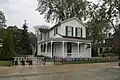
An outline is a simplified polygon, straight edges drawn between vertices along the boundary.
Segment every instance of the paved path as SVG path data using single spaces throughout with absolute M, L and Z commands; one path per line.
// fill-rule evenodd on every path
M 31 67 L 18 67 L 20 68 L 16 67 L 10 69 L 12 70 L 12 69 L 17 71 L 17 70 L 22 72 L 17 72 L 9 74 L 9 76 L 4 77 L 0 77 L 0 80 L 120 80 L 120 68 L 116 66 L 119 64 L 115 63 L 102 63 L 98 64 L 82 64 L 68 65 L 52 66 L 43 66 L 39 67 L 41 66 Z M 2 67 L 0 70 L 0 74 L 1 72 Z M 7 69 L 8 70 L 11 68 Z

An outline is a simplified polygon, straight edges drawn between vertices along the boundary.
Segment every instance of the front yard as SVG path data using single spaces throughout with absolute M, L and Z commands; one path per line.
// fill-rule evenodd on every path
M 11 66 L 11 61 L 0 61 L 0 66 Z

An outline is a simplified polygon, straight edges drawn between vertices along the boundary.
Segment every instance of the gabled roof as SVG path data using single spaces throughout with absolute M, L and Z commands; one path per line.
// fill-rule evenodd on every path
M 75 19 L 76 20 L 86 27 L 89 27 L 81 21 L 76 17 L 71 17 L 73 18 L 70 18 L 61 22 L 61 24 L 67 22 Z
M 75 19 L 76 20 L 86 27 L 89 27 L 81 21 L 76 17 L 72 17 L 74 18 L 70 18 L 61 22 L 60 22 L 49 29 L 50 30 L 51 30 L 56 27 L 60 26 L 61 24 Z

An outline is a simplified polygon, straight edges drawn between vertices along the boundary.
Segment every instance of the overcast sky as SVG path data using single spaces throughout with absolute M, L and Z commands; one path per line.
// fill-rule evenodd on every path
M 37 6 L 37 0 L 0 0 L 0 10 L 3 11 L 7 21 L 7 23 L 8 27 L 10 25 L 16 25 L 20 28 L 24 22 L 24 20 L 28 20 L 27 21 L 29 27 L 29 31 L 35 32 L 33 31 L 35 31 L 33 27 L 33 26 L 37 25 L 46 24 L 51 26 L 51 25 L 45 22 L 45 20 L 42 15 L 41 15 L 36 11 L 35 10 Z
M 52 25 L 45 22 L 45 20 L 42 15 L 41 15 L 36 11 L 35 10 L 37 6 L 37 0 L 0 0 L 0 10 L 4 12 L 7 22 L 8 27 L 10 25 L 15 25 L 19 27 L 20 28 L 24 22 L 24 20 L 28 20 L 27 21 L 29 27 L 29 31 L 30 31 L 34 32 L 35 31 L 33 27 L 36 25 L 39 25 L 46 24 L 50 26 L 52 26 Z

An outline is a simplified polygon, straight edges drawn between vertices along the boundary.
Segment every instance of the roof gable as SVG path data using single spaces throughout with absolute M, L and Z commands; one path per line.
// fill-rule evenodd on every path
M 59 22 L 59 23 L 54 25 L 54 26 L 49 29 L 50 30 L 54 29 L 54 28 L 59 26 L 63 23 L 73 20 L 76 20 L 80 23 L 86 27 L 89 27 L 81 21 L 76 17 L 72 17 L 74 18 L 70 18 L 61 22 Z
M 74 18 L 70 18 L 61 22 L 61 24 L 72 20 L 76 20 L 77 21 L 86 27 L 89 27 L 81 21 L 76 17 L 72 17 Z

